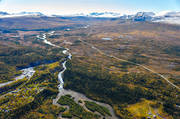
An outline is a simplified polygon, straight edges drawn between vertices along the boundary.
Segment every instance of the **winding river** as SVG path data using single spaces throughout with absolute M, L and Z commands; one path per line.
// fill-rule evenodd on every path
M 53 104 L 58 106 L 60 105 L 56 102 L 60 99 L 61 96 L 66 95 L 67 95 L 67 94 L 72 96 L 72 98 L 73 96 L 75 101 L 77 104 L 79 100 L 85 100 L 94 102 L 109 109 L 110 112 L 112 116 L 110 117 L 106 117 L 106 119 L 118 119 L 115 114 L 113 108 L 109 105 L 104 103 L 98 102 L 88 98 L 84 95 L 80 93 L 70 90 L 67 90 L 63 88 L 64 83 L 63 78 L 63 74 L 66 70 L 67 69 L 66 64 L 68 60 L 71 60 L 72 56 L 72 54 L 70 53 L 68 48 L 64 48 L 66 49 L 62 51 L 63 54 L 68 55 L 67 59 L 63 62 L 62 63 L 63 69 L 60 73 L 59 71 L 58 78 L 59 84 L 58 86 L 59 92 L 56 98 L 54 99 L 53 100 Z M 19 76 L 15 77 L 15 80 L 4 83 L 2 83 L 0 84 L 0 88 L 7 85 L 12 83 L 18 80 L 25 78 L 25 77 L 29 79 L 34 75 L 35 71 L 33 67 L 29 67 L 29 68 L 22 69 L 22 74 Z M 61 47 L 54 44 L 47 40 L 47 35 L 53 35 L 54 33 L 54 31 L 51 32 L 42 34 L 43 35 L 37 35 L 37 38 L 43 40 L 43 44 L 44 43 L 53 47 L 55 47 L 59 48 Z M 86 108 L 83 104 L 82 106 L 86 109 Z
M 66 95 L 67 95 L 67 94 L 72 96 L 73 98 L 74 96 L 74 100 L 77 104 L 79 100 L 85 100 L 94 102 L 98 104 L 107 108 L 110 112 L 112 116 L 110 117 L 106 117 L 106 119 L 118 119 L 114 112 L 113 108 L 109 105 L 104 103 L 98 102 L 88 98 L 84 95 L 80 93 L 70 90 L 67 90 L 63 88 L 64 83 L 63 78 L 63 74 L 66 70 L 67 69 L 66 64 L 68 60 L 71 60 L 72 56 L 72 54 L 70 53 L 68 48 L 64 48 L 66 49 L 62 51 L 63 54 L 68 55 L 68 58 L 63 62 L 62 63 L 63 69 L 60 73 L 59 71 L 58 78 L 59 84 L 58 86 L 59 92 L 56 98 L 54 99 L 53 100 L 53 104 L 58 106 L 60 105 L 56 102 L 60 99 L 61 96 Z M 42 36 L 39 35 L 36 37 L 42 40 L 43 40 L 44 43 L 54 47 L 61 47 L 54 44 L 47 40 L 47 34 L 49 35 L 53 35 L 54 33 L 54 31 L 51 32 L 46 34 L 45 32 Z M 84 108 L 86 107 L 84 106 L 83 106 Z M 61 115 L 60 116 L 61 118 Z
M 106 119 L 117 119 L 116 115 L 115 115 L 114 111 L 110 105 L 104 103 L 98 102 L 88 98 L 84 95 L 80 93 L 70 90 L 67 90 L 63 88 L 64 83 L 63 78 L 63 74 L 66 70 L 67 69 L 66 66 L 67 60 L 66 60 L 62 63 L 63 69 L 60 73 L 59 71 L 58 78 L 58 79 L 60 83 L 58 86 L 59 90 L 59 94 L 57 95 L 56 99 L 53 100 L 53 104 L 58 106 L 60 105 L 56 102 L 60 99 L 61 96 L 66 95 L 72 95 L 70 96 L 74 97 L 74 101 L 77 103 L 80 103 L 77 101 L 81 100 L 84 100 L 94 102 L 98 104 L 107 108 L 110 112 L 112 116 L 113 117 L 106 117 Z M 64 54 L 68 55 L 68 58 L 70 61 L 72 56 L 71 53 L 67 52 L 70 50 L 68 49 L 67 49 L 63 51 L 63 55 Z M 85 108 L 84 104 L 83 107 Z M 62 119 L 61 115 L 60 116 Z
M 22 74 L 14 78 L 16 80 L 6 82 L 4 83 L 0 83 L 0 88 L 15 82 L 18 80 L 25 78 L 25 77 L 29 79 L 34 75 L 35 71 L 33 67 L 27 67 L 29 68 L 25 68 L 21 70 L 22 72 Z M 51 43 L 52 42 L 47 41 L 47 37 L 46 39 L 47 36 L 45 32 L 44 34 L 41 35 L 43 36 L 37 35 L 37 38 L 43 40 L 44 43 L 50 45 L 54 47 L 60 47 L 56 45 Z M 51 32 L 47 34 L 52 35 L 54 34 L 54 31 Z

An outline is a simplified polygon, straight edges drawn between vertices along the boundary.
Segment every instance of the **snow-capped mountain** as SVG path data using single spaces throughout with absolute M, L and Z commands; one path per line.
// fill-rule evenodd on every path
M 84 13 L 73 14 L 65 15 L 50 15 L 56 17 L 62 16 L 67 17 L 65 16 L 69 17 L 69 16 L 73 17 L 77 17 L 81 16 L 85 17 L 89 17 L 104 18 L 115 18 L 116 17 L 117 18 L 121 16 L 121 14 L 120 13 L 108 12 L 94 12 L 86 14 Z
M 177 12 L 169 11 L 163 11 L 156 14 L 157 17 L 175 17 L 179 16 L 180 18 L 180 12 L 176 11 Z
M 133 21 L 151 21 L 152 19 L 155 15 L 155 13 L 151 12 L 139 12 L 133 16 Z
M 42 16 L 45 15 L 40 12 L 21 12 L 16 14 L 17 15 L 29 15 L 38 16 Z
M 9 15 L 9 13 L 0 11 L 0 15 Z
M 155 22 L 159 22 L 172 24 L 176 24 L 180 25 L 180 12 L 167 12 L 163 14 L 156 15 L 152 21 Z
M 111 18 L 116 17 L 120 17 L 122 15 L 120 13 L 108 12 L 92 12 L 94 13 L 90 13 L 86 16 L 93 17 L 113 17 Z
M 126 15 L 120 16 L 121 19 L 135 21 L 150 21 L 154 18 L 155 14 L 156 13 L 150 12 L 139 12 L 133 15 Z
M 12 14 L 5 12 L 1 12 L 0 10 L 0 18 L 6 18 L 11 17 L 15 17 L 28 16 L 43 16 L 45 15 L 39 12 L 26 12 L 14 13 L 10 13 Z
M 141 21 L 146 21 L 159 22 L 173 24 L 179 24 L 180 26 L 180 12 L 176 12 L 168 11 L 170 12 L 166 12 L 156 13 L 156 14 L 152 12 L 139 12 L 135 14 L 131 15 L 123 15 L 119 13 L 109 12 L 95 12 L 87 14 L 82 14 L 84 13 L 71 15 L 68 16 L 72 16 L 76 17 L 77 16 L 91 17 L 95 17 L 100 18 L 100 17 L 105 18 L 117 18 L 125 20 L 136 21 L 134 22 Z M 0 18 L 14 17 L 31 16 L 48 16 L 38 12 L 28 12 L 12 13 L 12 14 L 5 12 L 1 12 L 0 10 Z M 51 15 L 51 17 L 54 17 L 65 16 L 63 15 Z M 68 15 L 65 15 L 66 18 Z
M 156 14 L 152 12 L 139 12 L 133 15 L 125 15 L 120 17 L 121 19 L 135 21 L 147 21 L 158 22 L 172 24 L 176 24 L 180 25 L 180 12 L 165 12 L 162 14 Z

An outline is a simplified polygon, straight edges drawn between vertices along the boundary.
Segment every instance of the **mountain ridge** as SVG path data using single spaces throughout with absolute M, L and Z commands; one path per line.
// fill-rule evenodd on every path
M 86 17 L 104 18 L 119 18 L 124 20 L 139 21 L 146 21 L 159 22 L 172 24 L 176 24 L 180 25 L 180 13 L 179 11 L 173 12 L 175 11 L 164 12 L 163 14 L 159 13 L 149 12 L 138 12 L 135 14 L 129 15 L 125 14 L 123 15 L 119 13 L 111 12 L 94 12 L 87 14 L 81 13 L 81 14 L 63 15 L 46 15 L 40 12 L 29 12 L 11 13 L 11 14 L 6 12 L 0 11 L 0 18 L 18 17 L 28 16 L 33 17 L 45 16 L 50 17 L 61 17 L 59 16 L 68 17 L 70 16 L 77 17 L 81 16 Z

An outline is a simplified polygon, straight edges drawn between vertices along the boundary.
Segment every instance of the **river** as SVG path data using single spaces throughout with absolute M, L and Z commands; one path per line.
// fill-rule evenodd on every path
M 35 71 L 33 67 L 28 67 L 30 68 L 26 68 L 21 70 L 22 72 L 22 74 L 14 78 L 15 80 L 3 83 L 0 84 L 0 88 L 4 86 L 8 85 L 15 82 L 16 81 L 24 78 L 28 78 L 29 79 L 34 75 Z
M 63 54 L 68 55 L 68 58 L 63 62 L 62 63 L 63 69 L 60 73 L 59 71 L 58 78 L 59 84 L 58 86 L 59 92 L 56 98 L 52 100 L 54 105 L 58 105 L 58 106 L 60 105 L 56 102 L 60 99 L 61 96 L 66 95 L 72 95 L 70 96 L 74 97 L 75 102 L 78 103 L 79 100 L 85 100 L 94 102 L 109 109 L 110 112 L 112 116 L 110 117 L 106 117 L 106 119 L 118 119 L 115 114 L 113 108 L 109 105 L 104 103 L 98 102 L 89 98 L 88 98 L 84 95 L 80 93 L 70 90 L 67 90 L 63 88 L 64 84 L 63 78 L 63 74 L 66 70 L 67 69 L 66 64 L 68 60 L 71 60 L 72 56 L 72 54 L 70 53 L 68 48 L 64 48 L 66 49 L 62 51 Z M 10 84 L 18 80 L 25 78 L 25 77 L 29 79 L 34 75 L 35 71 L 33 67 L 29 67 L 29 68 L 22 69 L 22 74 L 19 76 L 15 78 L 15 80 L 4 83 L 2 83 L 1 82 L 0 87 L 2 87 L 6 85 Z M 53 47 L 55 47 L 59 48 L 61 47 L 54 44 L 47 40 L 47 34 L 49 35 L 53 35 L 54 33 L 54 31 L 53 31 L 48 33 L 44 33 L 41 35 L 37 35 L 37 38 L 43 40 L 43 44 L 44 43 Z M 83 105 L 83 106 L 85 109 L 87 108 Z
M 59 84 L 58 86 L 59 92 L 56 98 L 54 99 L 53 100 L 53 104 L 59 106 L 59 104 L 57 103 L 61 96 L 66 95 L 72 95 L 70 96 L 74 97 L 75 102 L 78 103 L 79 100 L 85 100 L 94 102 L 98 104 L 107 108 L 110 112 L 112 116 L 110 117 L 106 117 L 106 119 L 118 119 L 114 112 L 113 108 L 109 105 L 104 103 L 98 102 L 86 97 L 85 95 L 71 90 L 67 90 L 63 88 L 64 84 L 63 78 L 63 74 L 66 70 L 67 69 L 66 64 L 68 60 L 71 60 L 72 56 L 72 54 L 70 53 L 68 48 L 64 48 L 66 49 L 62 51 L 63 54 L 68 55 L 68 58 L 63 62 L 62 63 L 63 69 L 60 73 L 59 71 L 58 78 Z M 47 40 L 47 34 L 49 35 L 53 35 L 54 33 L 54 31 L 51 32 L 46 34 L 45 32 L 42 36 L 43 37 L 37 36 L 37 38 L 42 39 L 44 43 L 54 47 L 60 47 L 56 45 Z M 85 107 L 84 105 L 83 107 Z
M 66 64 L 69 59 L 70 61 L 72 56 L 71 53 L 67 52 L 70 50 L 68 49 L 64 50 L 63 49 L 63 54 L 69 55 L 68 56 L 68 60 L 66 60 L 62 63 L 63 69 L 60 73 L 59 71 L 58 78 L 58 79 L 60 83 L 58 86 L 59 90 L 59 94 L 57 95 L 56 99 L 53 100 L 53 104 L 58 106 L 59 104 L 57 103 L 61 96 L 66 95 L 70 95 L 75 98 L 74 99 L 74 100 L 77 104 L 79 100 L 84 100 L 94 102 L 98 104 L 107 108 L 110 112 L 112 116 L 113 117 L 106 117 L 106 119 L 117 119 L 117 118 L 112 107 L 109 105 L 104 103 L 98 102 L 88 98 L 84 95 L 80 93 L 70 90 L 67 90 L 63 88 L 64 83 L 63 78 L 63 74 L 66 70 L 67 69 Z M 83 107 L 85 108 L 84 104 Z M 60 116 L 62 119 L 61 115 Z

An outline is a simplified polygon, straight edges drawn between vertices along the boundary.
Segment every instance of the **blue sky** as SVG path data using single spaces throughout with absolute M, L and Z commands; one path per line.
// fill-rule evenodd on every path
M 106 11 L 113 12 L 118 12 L 124 14 L 131 14 L 140 11 L 150 11 L 154 12 L 167 11 L 180 11 L 180 0 L 1 0 L 0 5 L 0 11 L 5 11 L 13 13 L 14 12 L 28 11 L 31 12 L 41 12 L 47 14 L 70 14 L 81 13 L 98 12 L 102 12 Z

